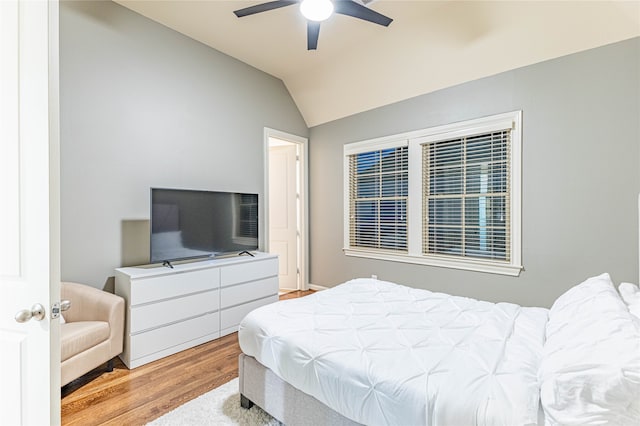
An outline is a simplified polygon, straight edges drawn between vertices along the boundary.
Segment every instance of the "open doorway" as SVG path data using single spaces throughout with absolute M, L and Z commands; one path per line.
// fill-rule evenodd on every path
M 307 261 L 307 233 L 306 229 L 307 219 L 306 196 L 307 168 L 306 170 L 307 139 L 275 130 L 265 128 L 265 234 L 266 252 L 279 255 L 279 283 L 281 292 L 307 289 L 308 277 L 306 269 Z

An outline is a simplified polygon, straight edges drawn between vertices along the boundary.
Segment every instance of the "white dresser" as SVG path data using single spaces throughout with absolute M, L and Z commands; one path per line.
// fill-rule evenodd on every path
M 242 318 L 253 309 L 278 300 L 278 259 L 275 255 L 256 253 L 256 257 L 242 256 L 180 264 L 175 264 L 173 269 L 166 267 L 128 267 L 116 269 L 115 282 L 115 293 L 126 299 L 126 316 L 124 352 L 119 356 L 128 368 L 133 368 L 236 331 Z

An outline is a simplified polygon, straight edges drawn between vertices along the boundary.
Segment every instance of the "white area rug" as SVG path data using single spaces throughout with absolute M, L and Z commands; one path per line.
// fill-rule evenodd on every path
M 180 406 L 172 411 L 147 424 L 155 426 L 226 425 L 257 426 L 278 426 L 282 424 L 255 405 L 249 410 L 241 408 L 238 379 L 237 378 L 203 395 Z

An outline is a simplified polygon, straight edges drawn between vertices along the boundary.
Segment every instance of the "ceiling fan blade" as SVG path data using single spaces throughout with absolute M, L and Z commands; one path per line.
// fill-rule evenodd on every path
M 234 13 L 238 18 L 275 9 L 292 5 L 298 3 L 298 0 L 280 0 L 276 1 L 272 1 L 252 6 L 234 11 Z
M 390 18 L 364 6 L 351 0 L 336 0 L 334 3 L 334 11 L 337 13 L 357 18 L 384 26 L 387 26 L 394 20 Z
M 307 26 L 308 50 L 316 50 L 317 48 L 319 34 L 320 28 L 320 22 L 312 21 L 307 21 Z

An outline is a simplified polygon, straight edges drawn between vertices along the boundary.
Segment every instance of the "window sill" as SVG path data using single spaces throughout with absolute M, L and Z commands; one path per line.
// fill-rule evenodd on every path
M 520 265 L 509 264 L 504 262 L 497 262 L 485 261 L 478 259 L 464 259 L 452 258 L 444 256 L 421 256 L 384 251 L 368 250 L 349 248 L 343 248 L 345 255 L 350 256 L 390 261 L 456 269 L 496 274 L 518 277 L 523 267 Z

